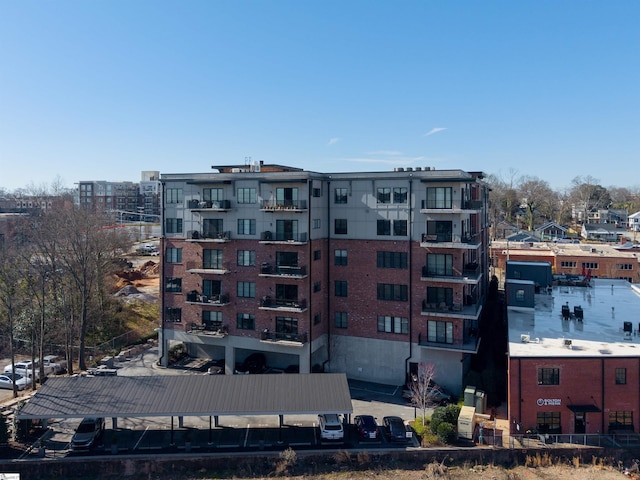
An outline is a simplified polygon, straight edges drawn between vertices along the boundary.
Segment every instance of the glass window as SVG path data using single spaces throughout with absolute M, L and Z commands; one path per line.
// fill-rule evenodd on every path
M 448 209 L 452 208 L 452 187 L 431 187 L 427 189 L 427 208 L 432 209 Z
M 437 287 L 427 287 L 427 303 L 433 304 L 437 306 L 445 305 L 448 306 L 453 306 L 453 288 Z
M 204 238 L 217 238 L 223 234 L 223 219 L 203 219 L 203 230 L 202 234 Z
M 203 200 L 212 202 L 220 202 L 224 199 L 223 194 L 223 188 L 204 188 L 203 191 Z
M 538 368 L 538 385 L 559 385 L 559 368 Z
M 394 187 L 393 190 L 393 203 L 398 204 L 406 204 L 407 202 L 407 188 L 405 187 Z
M 389 220 L 388 220 L 381 219 L 377 220 L 377 235 L 391 235 L 391 221 Z
M 405 252 L 394 252 L 379 251 L 377 254 L 377 268 L 395 268 L 404 269 L 408 268 L 407 253 Z
M 298 321 L 296 318 L 286 317 L 276 317 L 276 334 L 277 338 L 281 338 L 286 339 L 298 336 Z
M 243 313 L 237 313 L 237 328 L 243 330 L 255 330 L 255 317 L 253 314 Z
M 181 310 L 180 308 L 172 307 L 167 307 L 165 310 L 165 321 L 170 322 L 181 322 Z
M 347 188 L 336 188 L 334 192 L 334 203 L 337 204 L 346 204 L 347 202 L 347 198 L 348 192 Z
M 256 235 L 256 219 L 237 219 L 237 230 L 239 235 Z
M 609 411 L 609 431 L 621 430 L 626 431 L 634 431 L 633 416 L 633 411 Z
M 627 383 L 626 378 L 626 368 L 616 368 L 615 371 L 615 383 L 619 385 L 623 385 Z
M 222 255 L 223 251 L 214 249 L 203 249 L 203 269 L 223 269 Z
M 237 202 L 240 204 L 252 204 L 256 203 L 257 199 L 256 194 L 256 188 L 237 188 Z
M 255 282 L 237 282 L 237 296 L 247 298 L 255 298 L 255 286 L 256 286 Z
M 436 238 L 438 242 L 452 242 L 452 221 L 427 221 L 427 235 L 432 236 Z
M 430 276 L 453 276 L 453 255 L 449 254 L 427 254 L 427 274 Z
M 347 219 L 335 219 L 335 226 L 334 230 L 335 230 L 334 234 L 347 234 Z
M 340 328 L 347 328 L 348 325 L 347 320 L 348 315 L 347 312 L 335 312 L 334 316 L 335 322 L 335 327 Z
M 278 207 L 289 208 L 298 208 L 298 188 L 282 187 L 276 189 L 276 204 Z
M 314 281 L 313 290 L 314 292 L 318 292 L 321 291 L 321 282 L 319 281 L 315 282 Z
M 212 280 L 204 279 L 203 282 L 203 296 L 207 299 L 211 299 L 215 301 L 220 301 L 221 289 L 221 280 Z
M 313 255 L 314 262 L 321 259 L 321 250 L 314 250 Z
M 348 287 L 347 281 L 343 281 L 337 280 L 334 282 L 335 292 L 335 296 L 338 297 L 347 297 L 347 293 Z
M 298 226 L 298 220 L 276 220 L 276 240 L 281 241 L 290 241 L 288 240 L 299 241 Z
M 181 292 L 181 278 L 169 277 L 167 277 L 165 283 L 165 291 L 168 292 Z
M 313 322 L 315 326 L 320 323 L 321 323 L 321 319 L 322 317 L 320 312 L 318 312 L 314 314 Z
M 165 204 L 178 204 L 183 202 L 183 190 L 180 188 L 167 188 L 165 192 Z
M 334 251 L 334 264 L 337 266 L 346 266 L 347 264 L 347 250 L 338 249 Z
M 377 203 L 383 204 L 387 204 L 391 202 L 391 189 L 387 187 L 383 187 L 385 188 L 377 188 Z
M 377 296 L 378 300 L 401 301 L 408 301 L 408 285 L 392 284 L 383 284 L 379 283 L 377 286 Z
M 453 344 L 453 322 L 437 321 L 428 321 L 428 341 L 431 342 L 449 344 Z
M 182 248 L 179 248 L 167 247 L 165 251 L 165 261 L 168 263 L 181 263 L 182 261 Z
M 183 229 L 183 220 L 180 218 L 165 218 L 165 227 L 166 233 L 170 234 L 177 233 L 182 233 Z
M 240 266 L 255 266 L 256 251 L 247 250 L 238 250 L 237 255 L 237 264 Z
M 319 229 L 321 226 L 321 219 L 313 219 L 312 222 L 312 228 L 315 229 Z
M 209 330 L 217 330 L 222 328 L 222 312 L 218 311 L 202 311 L 202 322 L 205 327 Z
M 377 326 L 378 332 L 404 334 L 408 334 L 408 319 L 403 317 L 383 316 L 378 316 L 378 322 Z
M 525 290 L 523 289 L 517 289 L 515 295 L 515 299 L 518 301 L 523 302 L 525 299 Z
M 393 235 L 396 236 L 407 236 L 407 220 L 394 220 L 393 223 Z
M 548 434 L 557 434 L 561 433 L 561 429 L 560 412 L 537 412 L 537 429 L 539 433 Z

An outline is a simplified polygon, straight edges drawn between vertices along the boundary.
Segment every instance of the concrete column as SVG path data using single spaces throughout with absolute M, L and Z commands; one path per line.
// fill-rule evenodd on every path
M 184 418 L 183 416 L 179 416 L 178 419 L 178 427 L 180 428 L 184 428 Z
M 111 419 L 112 423 L 112 429 L 116 430 L 118 428 L 117 423 L 117 419 L 116 417 L 112 417 Z
M 225 351 L 225 375 L 233 375 L 235 368 L 235 348 L 231 346 L 226 346 Z

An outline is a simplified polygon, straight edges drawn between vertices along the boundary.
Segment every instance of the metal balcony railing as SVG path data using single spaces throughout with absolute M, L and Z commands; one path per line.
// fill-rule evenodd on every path
M 273 332 L 266 330 L 261 333 L 261 339 L 264 341 L 271 341 L 276 342 L 281 341 L 285 341 L 301 343 L 303 344 L 308 342 L 308 337 L 307 333 L 300 333 L 278 332 L 280 331 Z

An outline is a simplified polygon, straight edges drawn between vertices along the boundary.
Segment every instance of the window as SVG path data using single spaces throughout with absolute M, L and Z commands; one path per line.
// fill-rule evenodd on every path
M 318 198 L 322 196 L 322 189 L 320 188 L 315 188 L 315 186 L 312 190 L 312 197 Z
M 396 236 L 406 236 L 407 234 L 407 220 L 394 220 L 393 223 L 393 235 Z
M 598 263 L 596 262 L 582 262 L 581 266 L 582 266 L 583 269 L 590 269 L 595 270 L 593 269 L 598 269 Z
M 204 238 L 217 238 L 223 234 L 223 219 L 203 219 L 203 231 L 202 233 Z
M 408 301 L 408 289 L 407 285 L 393 284 L 383 284 L 379 283 L 377 286 L 377 296 L 378 300 L 401 301 Z
M 428 341 L 430 342 L 448 344 L 453 344 L 453 322 L 439 321 L 429 321 L 427 326 L 428 330 L 427 329 Z
M 334 316 L 335 326 L 337 328 L 347 328 L 348 324 L 348 316 L 347 312 L 335 312 Z
M 279 267 L 298 267 L 298 252 L 276 252 L 276 265 Z
M 334 222 L 334 233 L 337 234 L 347 234 L 347 219 L 335 219 Z
M 165 251 L 165 261 L 168 263 L 181 263 L 182 261 L 182 248 L 178 248 L 168 247 Z
M 297 337 L 298 333 L 298 321 L 296 318 L 286 317 L 276 317 L 276 337 L 281 338 L 288 339 L 293 337 Z
M 255 317 L 253 314 L 243 313 L 237 313 L 237 328 L 243 330 L 255 330 Z
M 387 204 L 391 202 L 391 189 L 387 187 L 383 187 L 385 188 L 377 188 L 377 203 L 382 204 Z
M 632 431 L 634 430 L 633 419 L 633 411 L 609 411 L 609 430 L 625 430 Z
M 242 282 L 237 282 L 237 296 L 247 298 L 255 298 L 255 282 L 244 282 L 240 281 Z
M 256 203 L 256 188 L 237 188 L 237 202 L 240 204 L 252 204 Z
M 312 229 L 319 229 L 321 226 L 321 219 L 313 219 L 312 222 Z
M 165 310 L 165 321 L 170 322 L 181 322 L 181 310 L 180 308 L 172 307 L 167 307 Z
M 298 208 L 298 188 L 285 187 L 281 187 L 276 189 L 276 202 L 277 206 L 287 208 Z
M 615 383 L 618 385 L 623 385 L 627 383 L 626 378 L 626 368 L 616 368 L 615 371 Z
M 520 302 L 523 302 L 525 299 L 525 290 L 523 289 L 517 289 L 515 295 L 515 299 Z
M 202 322 L 206 329 L 211 330 L 217 330 L 222 328 L 222 312 L 218 311 L 202 311 Z
M 181 292 L 181 278 L 167 277 L 165 283 L 165 291 L 168 292 Z
M 203 191 L 203 200 L 212 202 L 221 202 L 223 199 L 223 188 L 204 188 Z
M 453 288 L 435 287 L 427 287 L 427 303 L 432 304 L 439 306 L 443 304 L 447 306 L 453 305 Z
M 321 291 L 321 282 L 319 281 L 315 282 L 314 281 L 313 290 L 314 292 L 318 292 Z
M 427 254 L 427 276 L 453 276 L 453 255 L 449 254 Z
M 334 289 L 336 298 L 337 297 L 347 297 L 348 285 L 347 281 L 336 280 L 334 283 Z
M 427 208 L 432 209 L 448 209 L 452 208 L 452 187 L 431 187 L 427 189 Z
M 334 264 L 337 266 L 346 266 L 347 264 L 347 250 L 338 250 L 338 249 L 334 251 Z
M 377 235 L 391 235 L 391 222 L 390 220 L 378 219 L 377 222 Z
M 238 266 L 255 266 L 256 256 L 256 252 L 248 250 L 238 250 L 237 255 L 237 262 Z
M 407 253 L 405 252 L 394 252 L 379 251 L 377 254 L 377 268 L 395 268 L 404 269 L 408 268 Z
M 557 434 L 561 433 L 561 429 L 560 412 L 537 412 L 537 419 L 536 423 L 538 432 L 545 434 L 549 433 L 553 434 Z
M 165 227 L 166 233 L 170 234 L 177 233 L 182 233 L 183 229 L 183 220 L 180 218 L 165 218 Z
M 206 299 L 212 299 L 219 302 L 221 293 L 221 280 L 212 280 L 204 279 L 203 282 L 203 297 L 206 297 Z
M 237 219 L 237 233 L 240 235 L 256 235 L 256 219 Z
M 575 261 L 561 261 L 561 267 L 566 268 L 574 268 L 577 266 L 577 262 Z
M 165 204 L 178 204 L 183 202 L 183 190 L 180 188 L 167 188 L 165 192 Z
M 321 250 L 314 250 L 313 255 L 313 260 L 316 261 L 321 259 Z
M 408 334 L 408 319 L 403 317 L 398 317 L 386 316 L 378 315 L 377 328 L 378 332 L 392 333 L 401 334 Z
M 276 220 L 276 240 L 281 241 L 290 241 L 288 240 L 299 241 L 298 228 L 298 220 Z
M 631 270 L 633 269 L 633 265 L 631 264 L 617 264 L 617 269 L 622 270 Z
M 320 312 L 318 312 L 314 314 L 313 320 L 313 324 L 316 325 L 321 323 L 321 319 L 322 317 Z
M 538 368 L 538 385 L 559 385 L 559 368 Z
M 298 285 L 276 284 L 276 302 L 278 303 L 287 305 L 293 302 L 297 303 L 298 299 Z
M 223 250 L 207 249 L 203 249 L 203 269 L 223 269 L 222 256 Z
M 427 235 L 432 236 L 439 242 L 452 242 L 452 221 L 427 221 Z
M 394 187 L 393 190 L 393 203 L 396 204 L 406 204 L 407 202 L 407 188 L 405 187 Z
M 337 204 L 347 204 L 347 188 L 336 188 L 334 192 L 334 203 Z

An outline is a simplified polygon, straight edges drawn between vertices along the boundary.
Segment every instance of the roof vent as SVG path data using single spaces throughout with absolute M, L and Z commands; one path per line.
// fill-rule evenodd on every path
M 423 169 L 420 167 L 415 167 L 415 171 L 420 171 Z
M 404 170 L 404 168 L 402 167 L 398 167 L 394 168 L 394 171 L 399 172 L 403 172 Z
M 530 335 L 528 334 L 521 334 L 521 342 L 524 343 L 529 343 L 530 341 Z
M 570 339 L 564 339 L 563 342 L 564 346 L 567 348 L 571 349 L 572 347 L 572 340 Z
M 413 168 L 411 167 L 406 167 L 406 169 L 404 170 L 411 172 L 409 171 L 413 171 Z

